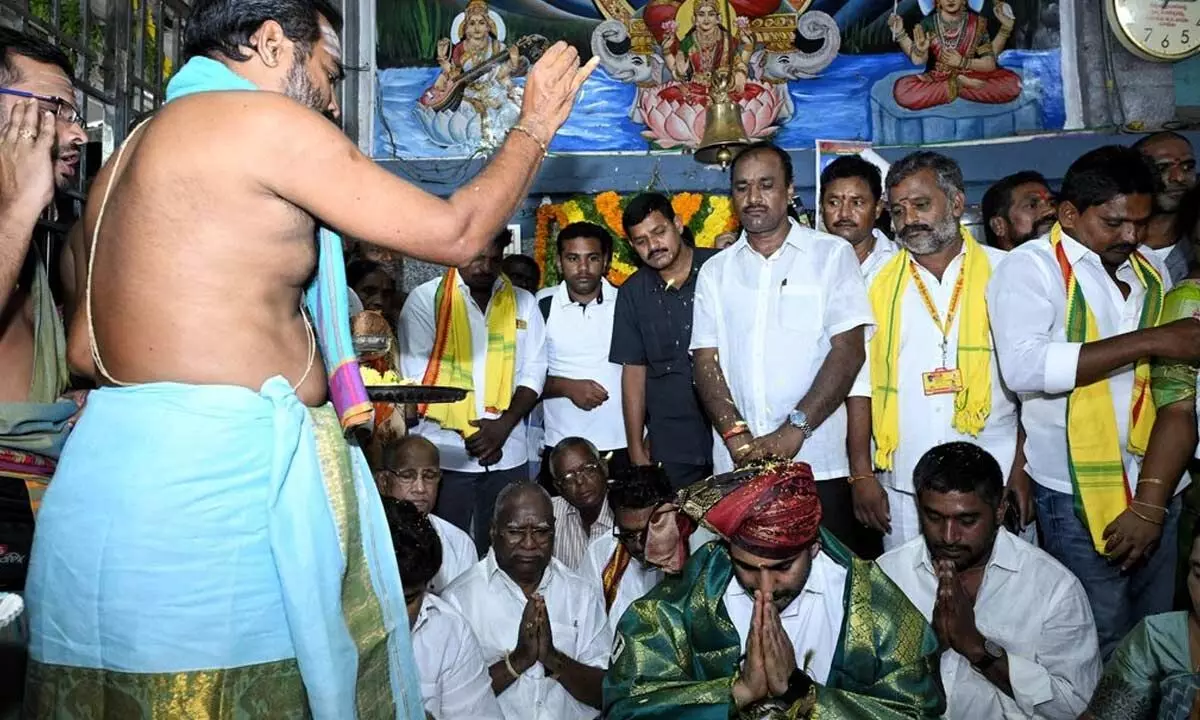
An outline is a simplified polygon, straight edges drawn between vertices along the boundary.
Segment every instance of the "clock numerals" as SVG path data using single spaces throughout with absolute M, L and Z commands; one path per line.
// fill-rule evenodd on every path
M 1153 28 L 1144 28 L 1146 34 L 1144 40 L 1145 43 L 1148 44 L 1153 33 Z
M 1189 31 L 1186 29 L 1181 32 L 1181 42 L 1185 44 L 1185 45 L 1190 43 Z
M 1190 34 L 1189 29 L 1185 29 L 1180 32 L 1179 42 L 1185 46 L 1191 44 L 1192 40 Z M 1158 44 L 1163 50 L 1171 48 L 1171 42 L 1169 34 L 1165 33 Z M 1142 28 L 1145 32 L 1144 43 L 1150 46 L 1153 33 L 1153 28 Z M 1200 21 L 1196 24 L 1200 27 Z
M 1168 49 L 1170 45 L 1169 36 L 1164 35 L 1160 44 L 1163 49 Z

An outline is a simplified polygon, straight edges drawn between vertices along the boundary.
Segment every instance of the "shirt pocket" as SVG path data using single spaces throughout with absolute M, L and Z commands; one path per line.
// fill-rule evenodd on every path
M 579 633 L 576 621 L 565 623 L 551 620 L 551 630 L 554 646 L 572 658 L 577 660 L 583 654 L 577 646 Z
M 786 331 L 802 334 L 815 340 L 823 331 L 824 321 L 824 300 L 820 289 L 797 284 L 789 286 L 785 284 L 780 288 L 778 301 L 776 307 L 776 317 L 779 327 Z

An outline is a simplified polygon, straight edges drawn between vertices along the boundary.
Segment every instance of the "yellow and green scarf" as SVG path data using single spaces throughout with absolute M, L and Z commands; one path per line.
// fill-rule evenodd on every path
M 876 445 L 875 466 L 885 470 L 892 470 L 900 435 L 898 383 L 902 298 L 910 278 L 909 264 L 912 260 L 909 251 L 901 250 L 882 268 L 871 285 L 869 293 L 877 328 L 869 344 L 869 358 L 872 381 L 872 425 Z M 992 340 L 986 301 L 986 290 L 991 274 L 991 266 L 986 254 L 966 229 L 960 227 L 965 251 L 962 270 L 964 286 L 962 291 L 956 365 L 962 374 L 963 388 L 955 394 L 955 410 L 951 426 L 959 432 L 975 436 L 982 431 L 990 414 L 992 389 L 991 374 Z
M 458 283 L 458 272 L 452 268 L 445 273 L 437 289 L 435 298 L 436 328 L 434 344 L 422 383 L 460 388 L 468 392 L 460 402 L 422 405 L 418 410 L 421 415 L 440 424 L 443 428 L 456 431 L 468 438 L 478 430 L 470 424 L 478 419 L 474 385 L 472 340 L 465 296 Z M 516 358 L 517 303 L 514 289 L 509 278 L 500 275 L 501 287 L 494 294 L 488 306 L 486 317 L 488 334 L 484 406 L 487 413 L 500 413 L 507 409 L 512 397 Z
M 1068 397 L 1066 422 L 1070 473 L 1072 481 L 1075 513 L 1088 529 L 1097 551 L 1103 554 L 1106 545 L 1103 535 L 1105 528 L 1128 507 L 1131 499 L 1121 449 L 1118 429 L 1108 379 L 1103 379 L 1089 385 L 1075 388 Z M 1062 229 L 1057 223 L 1051 231 L 1050 242 L 1064 279 L 1067 300 L 1065 324 L 1066 340 L 1075 344 L 1101 341 L 1099 330 L 1062 243 Z M 1155 416 L 1150 385 L 1150 358 L 1141 358 L 1136 363 L 1130 410 L 1128 450 L 1137 456 L 1145 453 Z M 1130 257 L 1130 262 L 1146 293 L 1138 328 L 1154 327 L 1158 323 L 1164 301 L 1164 286 L 1158 271 L 1136 250 Z

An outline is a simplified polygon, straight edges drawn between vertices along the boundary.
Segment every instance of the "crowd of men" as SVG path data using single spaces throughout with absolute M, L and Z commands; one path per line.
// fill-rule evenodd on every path
M 52 279 L 33 226 L 75 169 L 82 140 L 67 57 L 41 40 L 0 30 L 0 309 L 0 438 L 4 545 L 0 579 L 25 597 L 0 595 L 0 624 L 29 659 L 6 674 L 30 717 L 229 717 L 268 716 L 539 719 L 788 717 L 961 718 L 1188 718 L 1200 715 L 1200 523 L 1186 468 L 1196 452 L 1196 365 L 1200 360 L 1200 274 L 1193 249 L 1200 209 L 1193 151 L 1186 137 L 1167 131 L 1085 153 L 1054 189 L 1034 171 L 1002 179 L 983 195 L 984 242 L 961 224 L 968 203 L 962 171 L 949 156 L 920 149 L 881 171 L 856 155 L 837 159 L 821 175 L 820 232 L 796 220 L 792 157 L 771 143 L 751 146 L 732 162 L 729 190 L 741 231 L 721 250 L 696 247 L 665 195 L 645 192 L 625 205 L 620 224 L 641 265 L 618 289 L 607 280 L 615 237 L 591 222 L 560 227 L 555 242 L 560 284 L 539 289 L 537 264 L 505 253 L 511 217 L 590 69 L 560 43 L 530 70 L 521 119 L 485 172 L 446 202 L 428 196 L 375 167 L 320 115 L 336 116 L 340 16 L 324 2 L 196 2 L 181 67 L 160 113 L 140 126 L 100 174 Z M 401 377 L 466 390 L 465 400 L 408 407 L 409 433 L 381 444 L 369 468 L 352 429 L 370 426 L 371 404 L 346 390 L 348 298 L 394 321 Z M 389 268 L 362 252 L 343 271 L 333 227 L 386 250 L 443 264 L 445 272 L 401 297 Z M 97 385 L 85 401 L 70 395 L 69 368 Z

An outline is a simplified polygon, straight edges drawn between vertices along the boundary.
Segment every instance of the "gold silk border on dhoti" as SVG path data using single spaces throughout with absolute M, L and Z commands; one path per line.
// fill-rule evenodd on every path
M 52 693 L 27 694 L 23 717 L 75 719 L 150 720 L 297 720 L 309 718 L 304 687 L 296 661 L 291 659 L 237 668 L 171 673 L 134 673 L 44 664 L 29 661 L 29 687 L 54 688 Z

